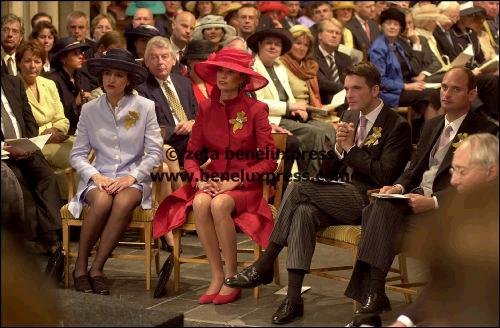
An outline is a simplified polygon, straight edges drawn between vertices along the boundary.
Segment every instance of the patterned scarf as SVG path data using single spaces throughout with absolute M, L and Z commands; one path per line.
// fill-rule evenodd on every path
M 286 67 L 295 75 L 300 79 L 305 81 L 309 91 L 309 103 L 311 106 L 318 107 L 322 107 L 319 91 L 319 87 L 317 77 L 317 73 L 319 66 L 315 60 L 311 59 L 303 59 L 300 63 L 296 60 L 292 58 L 289 54 L 285 54 L 281 56 L 281 60 Z

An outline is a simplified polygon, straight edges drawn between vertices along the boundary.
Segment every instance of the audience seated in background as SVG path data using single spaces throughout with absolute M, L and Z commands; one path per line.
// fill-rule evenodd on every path
M 69 120 L 70 124 L 68 134 L 72 135 L 75 133 L 82 105 L 90 99 L 90 92 L 93 88 L 87 74 L 82 72 L 84 57 L 84 51 L 90 47 L 88 44 L 81 42 L 72 37 L 66 37 L 58 40 L 54 47 L 54 53 L 51 62 L 51 66 L 53 70 L 48 77 L 55 82 L 58 90 L 60 100 L 63 104 L 65 117 Z
M 201 304 L 223 304 L 232 302 L 240 298 L 242 289 L 234 289 L 223 285 L 224 278 L 233 276 L 237 271 L 236 234 L 235 225 L 239 227 L 257 243 L 266 248 L 273 225 L 273 217 L 269 206 L 263 196 L 263 180 L 250 177 L 274 172 L 277 166 L 276 161 L 269 157 L 257 159 L 253 156 L 229 159 L 229 152 L 243 152 L 247 154 L 258 149 L 267 149 L 271 152 L 276 152 L 267 117 L 267 105 L 247 96 L 246 93 L 257 90 L 269 83 L 264 77 L 252 70 L 252 56 L 241 50 L 224 48 L 204 62 L 199 63 L 194 67 L 200 77 L 214 86 L 210 99 L 203 102 L 200 107 L 188 148 L 191 153 L 197 153 L 205 150 L 210 154 L 215 155 L 205 169 L 200 168 L 202 162 L 192 157 L 185 159 L 185 168 L 188 173 L 194 174 L 194 179 L 170 195 L 160 204 L 153 222 L 153 236 L 157 238 L 183 224 L 191 207 L 195 218 L 196 231 L 206 254 L 211 268 L 211 280 L 206 292 L 197 300 Z M 221 261 L 221 249 L 224 259 L 225 271 Z M 226 172 L 231 179 L 220 176 Z
M 16 48 L 20 45 L 24 38 L 24 27 L 21 18 L 13 14 L 8 14 L 2 17 L 1 22 L 1 35 L 2 57 L 2 62 L 1 66 L 2 72 L 8 73 L 10 75 L 17 76 L 16 57 Z
M 301 12 L 300 1 L 282 1 L 282 2 L 287 8 L 288 9 L 286 15 L 280 21 L 281 24 L 283 28 L 289 29 L 293 26 L 300 24 L 298 21 L 298 18 Z
M 99 42 L 100 38 L 107 32 L 112 31 L 116 29 L 116 22 L 112 15 L 104 14 L 100 14 L 95 17 L 92 20 L 90 28 L 90 34 L 95 42 Z
M 49 73 L 51 71 L 50 62 L 53 53 L 52 50 L 55 44 L 58 40 L 58 33 L 55 27 L 50 22 L 46 21 L 41 21 L 35 25 L 30 35 L 29 40 L 35 40 L 42 44 L 47 54 L 45 61 L 43 64 L 43 70 L 42 75 Z
M 210 42 L 214 51 L 218 49 L 221 43 L 224 42 L 227 37 L 236 35 L 236 31 L 233 27 L 229 25 L 224 21 L 222 16 L 214 15 L 208 15 L 198 20 L 198 24 L 195 28 L 193 34 L 193 40 L 206 40 Z
M 354 1 L 355 5 L 355 13 L 353 17 L 345 26 L 352 32 L 354 43 L 354 48 L 363 52 L 364 58 L 368 58 L 368 52 L 373 42 L 380 34 L 379 26 L 375 20 L 375 1 Z
M 31 26 L 33 30 L 37 24 L 42 21 L 46 21 L 52 24 L 52 17 L 46 13 L 44 12 L 37 12 L 31 19 Z
M 43 47 L 37 41 L 30 41 L 18 47 L 18 61 L 19 75 L 22 79 L 24 83 L 27 96 L 33 114 L 39 127 L 39 134 L 52 134 L 44 147 L 43 146 L 42 152 L 47 160 L 53 168 L 64 169 L 69 167 L 69 154 L 73 145 L 74 138 L 68 139 L 69 121 L 65 116 L 63 107 L 54 81 L 45 78 L 41 76 L 43 62 L 45 61 L 46 53 Z
M 257 8 L 250 4 L 245 4 L 238 10 L 237 14 L 239 21 L 237 35 L 241 36 L 246 40 L 252 35 L 256 32 L 260 17 L 260 13 Z
M 276 223 L 270 238 L 270 243 L 261 259 L 238 274 L 225 280 L 225 284 L 232 287 L 253 287 L 271 282 L 273 275 L 273 264 L 284 246 L 288 246 L 287 259 L 288 281 L 287 296 L 271 319 L 274 324 L 282 324 L 287 323 L 302 315 L 304 306 L 301 296 L 301 289 L 304 277 L 309 270 L 314 251 L 317 231 L 328 226 L 345 224 L 360 225 L 362 209 L 368 204 L 367 191 L 393 181 L 402 171 L 411 154 L 411 139 L 408 123 L 379 99 L 380 75 L 372 64 L 362 63 L 347 69 L 345 84 L 350 110 L 345 112 L 339 125 L 333 158 L 323 163 L 320 176 L 333 179 L 341 178 L 350 171 L 347 185 L 328 184 L 311 181 L 292 182 L 285 191 L 282 204 L 277 216 Z M 379 129 L 381 130 L 375 147 L 369 136 Z
M 104 265 L 111 254 L 129 223 L 133 209 L 140 205 L 145 209 L 151 209 L 151 173 L 154 167 L 160 165 L 162 153 L 160 130 L 156 118 L 153 101 L 131 93 L 134 86 L 143 82 L 147 75 L 147 70 L 135 63 L 133 55 L 125 49 L 110 49 L 104 57 L 89 60 L 89 68 L 92 74 L 98 75 L 106 94 L 84 105 L 71 155 L 71 164 L 80 176 L 80 181 L 76 195 L 69 204 L 69 209 L 74 217 L 79 217 L 84 205 L 88 204 L 90 209 L 83 222 L 80 233 L 78 255 L 73 273 L 74 285 L 77 291 L 106 295 L 110 293 L 103 272 Z M 93 247 L 99 238 L 99 246 L 90 270 L 88 270 L 88 258 Z M 95 150 L 96 158 L 91 164 L 88 158 L 91 149 Z
M 396 181 L 381 188 L 379 193 L 392 194 L 406 194 L 408 199 L 378 199 L 363 210 L 362 227 L 362 235 L 356 262 L 345 295 L 361 303 L 362 307 L 354 313 L 353 322 L 362 322 L 391 309 L 390 302 L 385 293 L 385 282 L 386 276 L 395 256 L 399 252 L 402 239 L 406 230 L 410 227 L 419 225 L 419 219 L 428 215 L 443 205 L 443 196 L 450 191 L 450 171 L 453 154 L 458 143 L 468 135 L 481 132 L 498 133 L 498 127 L 489 121 L 483 114 L 470 110 L 471 103 L 476 96 L 476 79 L 470 70 L 463 68 L 453 68 L 445 74 L 441 86 L 441 105 L 445 113 L 426 122 L 422 130 L 416 153 L 409 166 Z
M 460 326 L 466 324 L 485 326 L 498 326 L 498 298 L 499 294 L 498 275 L 498 217 L 499 213 L 498 202 L 498 168 L 499 145 L 498 138 L 490 134 L 479 133 L 468 136 L 456 149 L 451 166 L 451 184 L 459 193 L 452 192 L 447 202 L 424 224 L 412 233 L 411 239 L 405 241 L 409 249 L 417 249 L 420 257 L 430 264 L 431 279 L 414 302 L 401 312 L 402 314 L 392 326 Z
M 187 72 L 186 68 L 180 64 L 180 60 L 185 52 L 188 44 L 193 38 L 196 20 L 193 14 L 189 12 L 183 11 L 178 14 L 175 18 L 172 24 L 172 31 L 171 35 L 169 39 L 173 50 L 175 55 L 174 59 L 176 60 L 172 69 L 173 72 L 178 74 L 185 75 Z
M 199 40 L 193 39 L 188 45 L 187 50 L 182 59 L 181 58 L 181 63 L 187 67 L 188 67 L 188 72 L 187 77 L 191 82 L 193 91 L 198 105 L 205 99 L 209 99 L 213 88 L 213 86 L 201 79 L 196 73 L 194 69 L 194 65 L 200 62 L 207 60 L 208 56 L 213 52 L 213 44 L 206 40 Z
M 197 25 L 199 24 L 199 20 L 204 17 L 208 15 L 218 15 L 218 9 L 219 1 L 188 1 L 184 3 L 184 7 L 194 15 L 197 20 Z
M 127 45 L 127 50 L 133 54 L 136 59 L 144 59 L 144 55 L 147 43 L 152 38 L 156 36 L 160 36 L 159 31 L 155 27 L 151 25 L 147 25 L 143 24 L 129 30 L 125 32 L 125 37 Z
M 352 63 L 349 56 L 337 50 L 341 41 L 343 26 L 337 19 L 331 18 L 331 19 L 322 21 L 318 26 L 317 44 L 314 48 L 314 58 L 319 65 L 318 73 L 317 74 L 320 94 L 322 104 L 329 104 L 335 94 L 343 89 L 344 72 Z
M 350 20 L 351 20 L 354 15 L 354 11 L 355 7 L 353 1 L 336 1 L 333 5 L 332 9 L 333 11 L 333 17 L 342 23 L 344 27 L 345 27 Z M 354 42 L 352 33 L 348 28 L 344 28 L 342 33 L 342 43 L 348 47 L 353 48 L 354 46 Z
M 66 27 L 68 36 L 73 38 L 85 44 L 89 44 L 89 48 L 85 52 L 85 58 L 88 59 L 93 58 L 94 51 L 95 47 L 95 43 L 93 40 L 86 38 L 89 31 L 89 20 L 87 16 L 84 12 L 80 11 L 74 11 L 67 15 L 67 22 Z
M 287 29 L 273 29 L 258 31 L 247 40 L 248 47 L 256 54 L 253 69 L 268 80 L 269 84 L 256 92 L 257 99 L 267 104 L 269 108 L 269 121 L 286 129 L 300 140 L 300 148 L 303 154 L 297 161 L 300 172 L 305 172 L 311 176 L 315 176 L 319 170 L 320 162 L 319 158 L 311 156 L 312 152 L 323 150 L 325 143 L 325 132 L 317 126 L 307 123 L 310 119 L 307 109 L 307 104 L 303 102 L 297 102 L 292 92 L 286 68 L 284 64 L 279 60 L 279 56 L 285 54 L 292 48 L 293 37 Z
M 399 36 L 405 29 L 406 24 L 405 15 L 398 9 L 390 8 L 381 13 L 382 34 L 373 43 L 369 51 L 369 56 L 370 60 L 377 68 L 381 74 L 382 78 L 382 90 L 381 97 L 385 104 L 394 108 L 401 106 L 411 106 L 413 110 L 422 116 L 427 120 L 434 117 L 440 113 L 439 90 L 436 89 L 426 88 L 425 82 L 412 79 L 419 74 L 412 66 L 410 61 L 399 43 Z
M 25 221 L 24 227 L 26 238 L 40 244 L 49 253 L 54 252 L 60 239 L 61 219 L 59 211 L 62 203 L 56 177 L 52 168 L 40 151 L 31 152 L 15 146 L 11 146 L 6 140 L 10 139 L 29 138 L 38 136 L 39 128 L 33 114 L 25 92 L 25 86 L 20 78 L 11 76 L 3 72 L 1 76 L 2 112 L 2 131 L 1 138 L 2 149 L 9 152 L 9 157 L 5 162 L 16 176 L 23 190 Z
M 325 20 L 329 20 L 333 17 L 333 13 L 331 4 L 326 1 L 316 1 L 312 3 L 311 8 L 312 14 L 312 18 L 315 24 L 308 28 L 316 39 L 318 32 L 318 24 Z

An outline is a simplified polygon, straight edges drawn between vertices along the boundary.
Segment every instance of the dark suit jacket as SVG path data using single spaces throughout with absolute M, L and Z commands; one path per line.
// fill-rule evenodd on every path
M 413 50 L 413 45 L 407 39 L 400 37 L 398 38 L 398 42 L 402 47 L 409 60 L 411 66 L 414 72 L 418 74 L 423 71 L 428 71 L 426 72 L 432 73 L 440 69 L 441 65 L 439 61 L 434 54 L 430 48 L 428 42 L 426 38 L 422 36 L 419 36 L 420 43 L 423 50 L 419 51 Z
M 445 31 L 444 31 L 438 26 L 434 29 L 433 35 L 436 40 L 439 52 L 443 55 L 449 56 L 448 57 L 450 61 L 451 62 L 459 53 L 458 48 L 455 47 L 453 43 L 451 43 L 446 35 Z M 451 34 L 452 41 L 454 40 L 454 36 Z
M 465 32 L 463 32 L 455 25 L 451 29 L 452 40 L 453 40 L 457 55 L 465 49 L 470 44 L 472 44 L 474 56 L 466 66 L 471 69 L 475 68 L 481 65 L 485 60 L 484 54 L 481 49 L 479 41 L 477 35 L 472 29 L 466 28 Z
M 409 124 L 403 118 L 388 107 L 384 105 L 372 128 L 366 136 L 370 136 L 373 132 L 373 127 L 382 127 L 382 134 L 376 145 L 359 147 L 355 146 L 346 154 L 341 161 L 336 155 L 329 161 L 324 161 L 320 175 L 332 178 L 338 178 L 343 176 L 348 166 L 354 170 L 351 176 L 351 181 L 358 189 L 361 195 L 366 196 L 367 189 L 374 189 L 386 185 L 390 185 L 402 172 L 411 155 L 411 136 Z M 342 121 L 347 122 L 351 122 L 357 127 L 359 119 L 359 111 L 346 110 L 342 117 Z
M 68 132 L 69 136 L 75 133 L 81 110 L 81 105 L 77 107 L 75 100 L 81 90 L 88 92 L 92 91 L 92 85 L 88 75 L 80 71 L 76 71 L 74 76 L 75 84 L 72 83 L 68 74 L 61 68 L 56 68 L 48 77 L 55 82 L 58 90 L 59 96 L 63 105 L 66 118 L 70 121 L 70 127 Z
M 332 72 L 326 59 L 320 51 L 318 46 L 316 46 L 314 52 L 314 59 L 318 62 L 319 66 L 317 74 L 320 93 L 321 101 L 324 104 L 329 104 L 336 93 L 343 89 L 343 83 L 345 76 L 344 72 L 347 67 L 351 66 L 352 62 L 350 57 L 344 54 L 337 51 L 334 52 L 334 56 L 337 69 L 339 73 L 339 82 L 332 82 Z
M 397 180 L 394 184 L 401 184 L 407 192 L 420 185 L 424 172 L 429 169 L 429 159 L 430 153 L 435 143 L 438 142 L 441 132 L 444 127 L 444 115 L 441 115 L 426 122 L 422 130 L 416 153 L 409 167 Z M 452 143 L 458 142 L 458 133 L 464 133 L 471 134 L 483 132 L 491 133 L 496 135 L 498 131 L 498 126 L 490 122 L 483 114 L 476 112 L 469 112 L 462 123 Z M 450 184 L 451 176 L 449 172 L 455 148 L 451 145 L 439 168 L 433 183 L 433 190 L 434 194 L 438 199 L 442 196 L 444 191 L 451 186 Z
M 355 48 L 361 51 L 366 55 L 367 54 L 372 42 L 380 35 L 379 25 L 373 20 L 369 20 L 368 22 L 370 30 L 370 40 L 368 40 L 365 30 L 353 14 L 352 19 L 348 22 L 347 22 L 346 26 L 351 32 L 353 36 L 354 48 Z
M 178 153 L 178 158 L 182 159 L 186 148 L 189 135 L 178 135 L 174 134 L 175 123 L 170 106 L 159 84 L 153 75 L 149 74 L 147 80 L 136 88 L 139 94 L 155 102 L 155 108 L 158 122 L 160 126 L 166 126 L 166 131 L 164 139 L 164 143 L 166 143 L 173 147 Z M 194 120 L 197 112 L 198 106 L 192 87 L 191 81 L 184 77 L 171 72 L 170 76 L 175 88 L 181 104 L 189 120 Z
M 11 76 L 6 73 L 1 73 L 1 84 L 2 88 L 20 128 L 21 138 L 29 138 L 38 136 L 38 125 L 32 113 L 32 111 L 28 101 L 24 85 L 22 81 L 19 77 Z M 0 135 L 2 142 L 4 139 L 3 132 L 0 131 Z

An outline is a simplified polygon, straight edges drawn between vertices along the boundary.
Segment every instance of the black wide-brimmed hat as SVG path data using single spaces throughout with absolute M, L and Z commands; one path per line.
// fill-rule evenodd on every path
M 187 65 L 187 60 L 192 59 L 207 60 L 208 56 L 213 52 L 213 44 L 206 40 L 192 40 L 187 46 L 186 51 L 180 61 L 182 64 Z
M 149 25 L 141 25 L 139 26 L 131 29 L 124 32 L 124 35 L 126 39 L 134 39 L 140 37 L 145 37 L 152 38 L 152 37 L 161 35 L 159 31 L 155 26 Z
M 103 70 L 112 69 L 120 70 L 128 73 L 131 78 L 133 84 L 137 85 L 142 83 L 147 79 L 148 72 L 145 68 L 136 63 L 134 56 L 128 50 L 117 48 L 111 49 L 106 52 L 102 58 L 93 58 L 87 61 L 89 72 L 94 75 L 99 75 Z
M 291 34 L 287 29 L 281 28 L 271 28 L 256 32 L 250 36 L 247 40 L 247 45 L 254 53 L 258 53 L 259 50 L 258 43 L 267 37 L 276 37 L 282 39 L 282 48 L 281 55 L 288 52 L 291 48 L 293 43 L 293 38 Z
M 390 8 L 381 12 L 380 17 L 380 24 L 383 24 L 385 21 L 390 20 L 394 20 L 398 22 L 399 22 L 401 28 L 399 33 L 403 33 L 406 27 L 406 23 L 405 14 L 400 10 L 396 8 Z
M 473 1 L 467 1 L 465 2 L 460 4 L 460 16 L 464 16 L 479 15 L 485 16 L 487 14 L 486 13 L 484 9 L 479 7 L 475 7 Z
M 62 54 L 63 54 L 76 49 L 80 49 L 84 51 L 88 50 L 91 46 L 84 42 L 79 41 L 73 37 L 65 37 L 58 40 L 55 44 L 53 48 L 53 54 L 51 60 L 51 66 L 56 66 L 59 64 L 59 60 Z

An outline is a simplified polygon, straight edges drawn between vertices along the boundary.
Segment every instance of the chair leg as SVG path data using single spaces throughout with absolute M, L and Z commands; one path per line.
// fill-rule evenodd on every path
M 64 282 L 65 288 L 69 287 L 69 252 L 70 252 L 69 245 L 69 227 L 66 221 L 64 219 L 62 222 L 62 226 L 64 257 Z
M 409 282 L 408 275 L 406 256 L 402 254 L 399 254 L 398 258 L 399 270 L 400 271 L 401 283 L 407 283 Z M 406 293 L 404 294 L 406 303 L 408 304 L 412 302 L 412 296 L 413 295 Z
M 254 242 L 253 248 L 254 252 L 254 262 L 258 260 L 260 258 L 262 251 L 261 246 Z M 255 299 L 258 299 L 259 297 L 259 287 L 255 287 L 253 290 L 253 294 Z
M 173 267 L 174 275 L 174 292 L 178 292 L 180 288 L 180 253 L 181 235 L 181 231 L 178 229 L 173 231 L 174 244 L 173 247 L 174 269 Z
M 356 247 L 352 249 L 352 269 L 354 269 L 356 262 L 357 258 L 358 248 Z M 355 300 L 353 300 L 353 313 L 361 307 L 359 303 Z
M 280 280 L 279 258 L 278 257 L 275 259 L 274 268 L 274 281 L 276 285 L 281 285 Z
M 155 240 L 154 241 L 154 247 L 156 248 L 155 253 L 155 258 L 156 274 L 159 275 L 160 269 L 160 247 L 159 240 L 157 239 Z
M 151 227 L 151 223 L 146 223 L 144 226 L 144 231 L 145 253 L 145 260 L 146 282 L 146 290 L 150 291 L 151 287 L 151 235 L 152 231 Z

